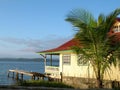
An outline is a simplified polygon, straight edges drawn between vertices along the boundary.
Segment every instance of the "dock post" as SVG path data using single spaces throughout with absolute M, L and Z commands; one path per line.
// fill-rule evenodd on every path
M 21 74 L 21 80 L 23 80 L 23 74 Z
M 35 80 L 35 76 L 33 74 L 32 79 L 33 80 Z
M 31 78 L 33 81 L 33 76 Z
M 42 80 L 44 80 L 44 77 L 41 77 Z
M 9 78 L 9 73 L 10 73 L 8 70 L 8 76 Z
M 41 77 L 37 77 L 37 80 L 41 79 L 39 78 Z
M 13 73 L 13 77 L 11 78 L 14 78 L 14 71 Z
M 16 76 L 16 80 L 20 79 L 19 78 L 19 73 L 17 71 Z
M 44 77 L 42 77 L 42 80 L 44 80 Z

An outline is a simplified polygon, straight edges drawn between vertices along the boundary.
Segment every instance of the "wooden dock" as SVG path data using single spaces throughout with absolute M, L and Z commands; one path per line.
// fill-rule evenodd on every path
M 11 72 L 12 74 L 12 78 L 16 78 L 14 79 L 19 80 L 19 79 L 23 80 L 23 75 L 26 75 L 31 77 L 31 79 L 35 80 L 37 77 L 37 80 L 42 79 L 44 80 L 44 77 L 46 77 L 44 74 L 36 72 L 30 72 L 22 70 L 9 70 L 8 73 L 8 77 L 11 77 Z

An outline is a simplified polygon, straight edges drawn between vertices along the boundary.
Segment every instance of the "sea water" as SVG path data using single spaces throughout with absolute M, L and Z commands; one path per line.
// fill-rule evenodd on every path
M 35 72 L 44 73 L 44 61 L 42 60 L 37 61 L 33 60 L 11 60 L 7 59 L 9 60 L 0 60 L 0 85 L 11 85 L 17 83 L 15 82 L 17 81 L 12 78 L 8 78 L 7 74 L 8 76 L 8 70 L 11 69 L 26 70 L 24 71 Z M 24 79 L 31 79 L 31 77 L 29 76 L 24 76 Z M 56 64 L 56 62 L 53 64 L 58 65 L 58 61 Z M 49 62 L 46 63 L 49 64 Z M 12 74 L 9 75 L 12 76 Z

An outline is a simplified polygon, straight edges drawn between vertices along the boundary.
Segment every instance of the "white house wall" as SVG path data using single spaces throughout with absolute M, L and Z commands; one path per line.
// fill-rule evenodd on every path
M 61 73 L 62 71 L 64 77 L 65 76 L 76 77 L 91 78 L 95 78 L 95 75 L 93 69 L 91 65 L 88 67 L 89 66 L 85 66 L 81 65 L 83 66 L 78 66 L 77 63 L 77 55 L 73 53 L 66 53 L 67 54 L 71 54 L 71 64 L 69 65 L 63 65 L 62 62 L 62 55 L 65 54 L 65 53 L 61 53 L 60 56 L 60 65 L 59 69 Z M 111 68 L 110 70 L 108 69 L 105 74 L 104 77 L 105 80 L 115 80 L 120 81 L 120 71 L 119 67 L 110 66 L 112 67 Z
M 105 72 L 104 79 L 109 80 L 113 80 L 120 81 L 120 68 L 118 67 L 114 67 L 113 64 L 110 68 L 112 69 L 109 69 Z
M 63 75 L 66 76 L 77 77 L 90 78 L 94 78 L 94 75 L 92 67 L 91 68 L 90 66 L 88 71 L 88 66 L 78 66 L 77 61 L 77 55 L 73 53 L 71 53 L 71 64 L 69 65 L 63 65 L 62 62 L 62 55 L 66 53 L 62 53 L 61 55 L 60 53 L 60 72 L 63 72 Z

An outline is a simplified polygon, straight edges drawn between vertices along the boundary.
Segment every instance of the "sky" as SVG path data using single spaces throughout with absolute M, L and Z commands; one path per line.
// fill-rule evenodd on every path
M 120 8 L 120 0 L 0 0 L 0 58 L 38 58 L 41 56 L 40 55 L 36 53 L 36 52 L 57 47 L 67 41 L 73 38 L 75 33 L 74 29 L 70 23 L 65 21 L 67 17 L 71 10 L 78 9 L 85 9 L 89 11 L 93 14 L 96 19 L 100 13 L 102 13 L 106 15 L 110 13 L 117 8 Z

